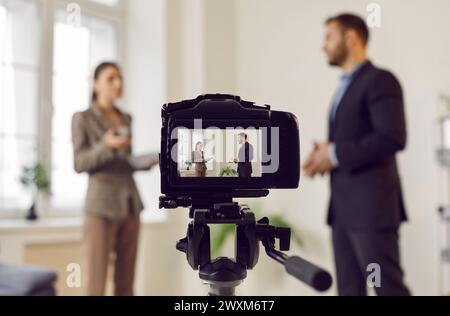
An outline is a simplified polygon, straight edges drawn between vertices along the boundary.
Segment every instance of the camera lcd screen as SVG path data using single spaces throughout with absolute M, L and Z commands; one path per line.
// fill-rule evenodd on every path
M 178 131 L 177 169 L 179 177 L 186 178 L 192 177 L 197 178 L 260 178 L 262 175 L 262 166 L 261 162 L 262 152 L 262 131 L 259 129 L 239 129 L 235 128 L 231 129 L 194 129 L 180 128 Z

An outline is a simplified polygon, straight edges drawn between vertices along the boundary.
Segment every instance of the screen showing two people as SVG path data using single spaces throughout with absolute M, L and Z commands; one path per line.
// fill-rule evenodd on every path
M 261 130 L 257 129 L 204 129 L 200 130 L 192 129 L 178 129 L 178 158 L 177 156 L 178 173 L 180 177 L 237 177 L 242 178 L 261 177 Z

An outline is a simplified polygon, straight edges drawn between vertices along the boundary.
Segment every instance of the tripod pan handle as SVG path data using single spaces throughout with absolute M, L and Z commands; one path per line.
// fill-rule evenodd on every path
M 309 285 L 318 291 L 322 292 L 328 290 L 332 283 L 332 277 L 328 272 L 301 258 L 296 256 L 291 256 L 286 259 L 285 264 L 285 268 L 288 273 L 301 281 L 302 281 Z

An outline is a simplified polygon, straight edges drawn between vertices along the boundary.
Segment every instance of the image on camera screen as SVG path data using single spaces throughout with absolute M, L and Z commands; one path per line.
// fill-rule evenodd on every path
M 261 137 L 262 131 L 258 129 L 178 129 L 178 149 L 177 156 L 178 176 L 183 177 L 237 177 L 242 178 L 261 177 L 261 146 L 262 142 Z

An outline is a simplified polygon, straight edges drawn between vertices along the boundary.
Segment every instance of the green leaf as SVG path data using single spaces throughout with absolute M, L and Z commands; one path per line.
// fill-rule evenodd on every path
M 19 181 L 26 187 L 30 187 L 34 186 L 38 191 L 49 193 L 50 192 L 51 184 L 47 174 L 45 166 L 41 163 L 37 162 L 34 166 L 30 167 L 24 167 L 21 175 Z
M 211 254 L 212 258 L 216 258 L 216 257 L 220 256 L 226 241 L 229 237 L 234 235 L 235 231 L 235 225 L 231 224 L 223 224 L 219 225 L 213 225 L 211 228 L 212 237 L 211 242 Z
M 230 167 L 231 166 L 227 166 L 222 168 L 219 174 L 220 177 L 229 176 L 236 176 L 238 174 L 236 170 L 235 169 Z
M 211 244 L 211 249 L 212 257 L 214 258 L 220 255 L 226 242 L 228 238 L 234 236 L 235 232 L 235 225 L 229 224 L 225 224 L 223 225 L 214 225 L 211 229 L 212 233 Z M 285 218 L 281 215 L 273 215 L 271 216 L 267 216 L 271 225 L 278 227 L 291 227 L 291 240 L 300 247 L 303 247 L 303 242 L 298 231 L 292 228 Z M 254 214 L 257 220 L 263 217 L 261 213 L 261 202 L 256 202 L 252 205 L 251 209 Z

